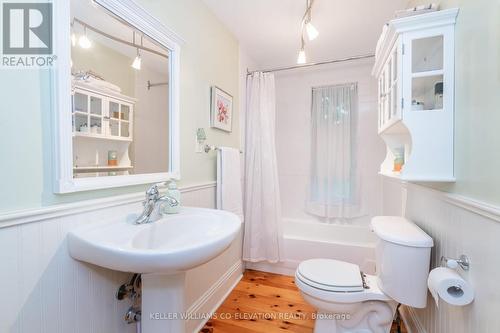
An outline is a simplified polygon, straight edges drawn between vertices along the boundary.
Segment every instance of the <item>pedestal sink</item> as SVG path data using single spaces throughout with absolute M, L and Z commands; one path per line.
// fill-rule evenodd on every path
M 70 255 L 75 259 L 118 271 L 142 273 L 142 333 L 184 333 L 184 289 L 185 271 L 205 263 L 217 256 L 227 248 L 235 238 L 241 227 L 240 219 L 234 214 L 218 210 L 198 208 L 182 208 L 181 213 L 166 216 L 155 222 L 140 225 L 134 224 L 135 216 L 106 222 L 92 223 L 76 229 L 68 234 L 68 243 Z

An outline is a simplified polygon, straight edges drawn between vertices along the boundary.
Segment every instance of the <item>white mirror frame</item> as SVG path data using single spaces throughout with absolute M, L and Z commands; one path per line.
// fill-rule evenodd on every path
M 73 178 L 72 114 L 66 110 L 71 110 L 71 67 L 70 16 L 70 1 L 54 1 L 54 31 L 55 53 L 57 57 L 56 66 L 53 77 L 54 125 L 53 140 L 54 193 L 64 193 L 160 182 L 170 179 L 180 179 L 179 108 L 179 72 L 180 44 L 184 42 L 179 36 L 165 26 L 157 19 L 132 0 L 93 0 L 99 5 L 130 24 L 150 37 L 160 44 L 169 49 L 169 71 L 170 75 L 169 92 L 169 129 L 170 133 L 169 152 L 169 172 L 131 175 L 84 178 Z

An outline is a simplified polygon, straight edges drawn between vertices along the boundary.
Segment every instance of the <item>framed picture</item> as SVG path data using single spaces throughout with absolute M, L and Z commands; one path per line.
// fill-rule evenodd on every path
M 215 86 L 211 86 L 211 127 L 230 132 L 232 131 L 233 105 L 233 97 L 221 89 Z

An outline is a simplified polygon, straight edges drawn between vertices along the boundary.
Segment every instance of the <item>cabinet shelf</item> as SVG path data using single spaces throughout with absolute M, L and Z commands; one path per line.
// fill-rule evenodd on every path
M 380 171 L 379 174 L 380 175 L 391 178 L 401 180 L 401 174 L 400 172 L 396 172 Z
M 442 70 L 438 70 L 424 71 L 420 72 L 412 73 L 412 78 L 420 78 L 444 75 L 444 70 L 440 69 Z
M 419 177 L 407 177 L 401 174 L 401 172 L 395 172 L 381 171 L 380 170 L 379 175 L 393 179 L 401 181 L 412 182 L 444 182 L 442 183 L 449 182 L 455 182 L 457 178 L 453 177 L 438 177 L 428 176 L 417 178 Z
M 99 134 L 92 133 L 78 132 L 74 132 L 73 135 L 75 137 L 88 138 L 104 140 L 118 141 L 131 142 L 133 142 L 131 138 L 115 136 L 111 136 Z
M 105 171 L 122 170 L 126 170 L 133 169 L 133 166 L 129 165 L 130 166 L 77 166 L 72 169 L 76 172 L 80 172 L 99 171 Z

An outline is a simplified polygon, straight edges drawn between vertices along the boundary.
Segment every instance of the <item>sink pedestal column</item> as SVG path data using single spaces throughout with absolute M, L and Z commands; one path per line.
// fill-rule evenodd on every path
M 184 302 L 185 272 L 174 274 L 142 274 L 142 308 L 141 321 L 142 333 L 185 333 L 185 309 Z

